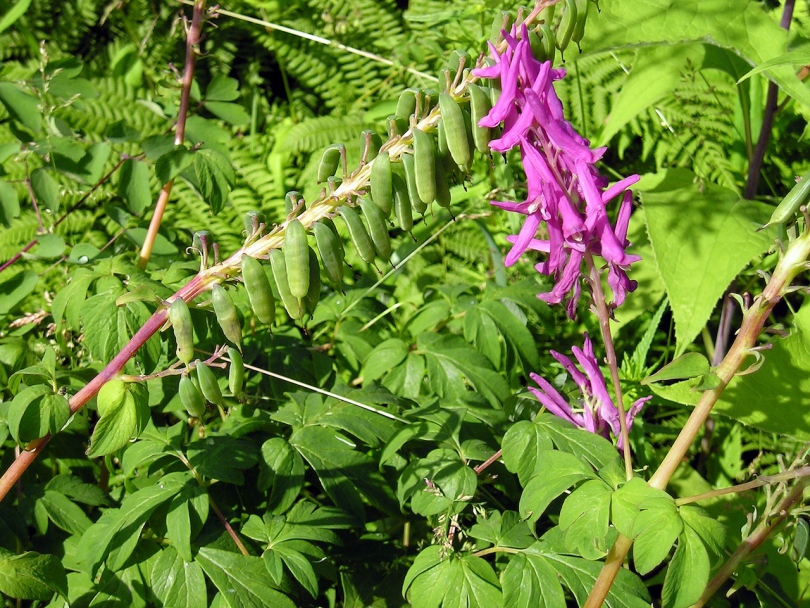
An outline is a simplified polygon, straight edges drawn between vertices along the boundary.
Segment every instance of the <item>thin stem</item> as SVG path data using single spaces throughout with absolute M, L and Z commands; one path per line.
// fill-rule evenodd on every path
M 221 512 L 210 492 L 207 493 L 210 505 L 228 533 L 243 555 L 248 556 L 249 552 L 242 542 L 235 531 Z
M 474 472 L 479 475 L 487 468 L 496 461 L 501 458 L 502 454 L 502 450 L 498 450 L 498 451 L 485 461 L 474 468 Z
M 606 362 L 610 371 L 618 412 L 626 476 L 628 480 L 632 478 L 633 472 L 626 418 L 623 400 L 623 396 L 618 373 L 618 364 L 610 327 L 610 315 L 601 283 L 601 275 L 593 260 L 592 253 L 585 253 L 586 266 L 588 270 L 594 303 L 606 352 Z
M 23 256 L 24 253 L 29 250 L 33 247 L 38 243 L 38 239 L 33 239 L 19 252 L 6 262 L 0 266 L 0 273 L 12 265 Z
M 188 32 L 186 44 L 186 54 L 181 89 L 181 97 L 176 126 L 174 145 L 178 146 L 184 143 L 185 129 L 190 100 L 190 96 L 201 33 L 202 19 L 205 8 L 205 0 L 195 0 L 192 21 Z M 151 256 L 152 251 L 173 186 L 174 178 L 162 186 L 156 205 L 138 261 L 138 268 L 145 268 Z
M 766 101 L 761 128 L 753 156 L 749 164 L 748 176 L 744 193 L 744 198 L 751 199 L 755 198 L 765 154 L 772 135 L 772 126 L 777 105 L 778 91 L 778 85 L 770 80 L 768 85 Z M 783 11 L 780 25 L 785 31 L 789 29 L 796 0 L 786 0 Z
M 480 557 L 491 554 L 498 553 L 520 554 L 523 550 L 507 547 L 499 546 L 497 547 L 491 547 L 472 553 L 476 557 Z
M 717 497 L 728 494 L 735 493 L 739 493 L 760 487 L 766 485 L 782 482 L 804 477 L 810 476 L 810 466 L 809 466 L 769 476 L 762 476 L 752 481 L 725 488 L 710 491 L 696 495 L 675 500 L 675 504 L 679 506 Z
M 45 233 L 46 231 L 43 224 L 40 211 L 36 200 L 36 196 L 31 182 L 30 177 L 26 177 L 24 181 L 37 219 L 39 231 L 41 233 Z

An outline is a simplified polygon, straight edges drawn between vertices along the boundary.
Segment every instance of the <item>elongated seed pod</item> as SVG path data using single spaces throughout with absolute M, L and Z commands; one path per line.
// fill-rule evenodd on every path
M 446 171 L 442 170 L 437 161 L 436 176 L 436 195 L 435 200 L 440 207 L 449 208 L 451 201 L 451 196 L 449 184 Z
M 435 199 L 436 191 L 435 164 L 435 149 L 432 137 L 423 131 L 414 128 L 413 133 L 414 138 L 413 142 L 415 178 L 418 196 L 427 205 Z
M 339 213 L 345 222 L 351 239 L 360 256 L 365 262 L 373 264 L 375 256 L 375 250 L 370 237 L 360 217 L 354 209 L 343 205 L 339 210 Z
M 295 210 L 302 198 L 301 192 L 295 191 L 288 191 L 285 196 L 285 215 L 288 216 Z M 302 202 L 301 207 L 298 211 L 301 212 L 305 210 L 305 206 Z
M 198 418 L 202 418 L 205 412 L 206 406 L 205 399 L 197 386 L 188 374 L 182 373 L 180 380 L 178 393 L 182 404 L 190 416 Z
M 412 114 L 414 114 L 416 106 L 416 95 L 420 90 L 413 88 L 407 88 L 400 95 L 396 107 L 395 114 L 400 117 L 407 118 Z
M 243 389 L 244 379 L 244 366 L 243 359 L 239 351 L 229 346 L 228 353 L 228 357 L 230 360 L 228 384 L 230 392 L 235 396 L 241 395 Z
M 220 284 L 215 283 L 212 288 L 212 303 L 217 320 L 226 338 L 236 345 L 241 349 L 241 326 L 239 322 L 235 306 L 230 296 Z
M 371 201 L 367 199 L 361 198 L 360 203 L 361 208 L 365 217 L 371 239 L 377 254 L 384 260 L 389 261 L 391 256 L 391 245 L 387 227 L 387 221 L 381 210 Z
M 553 32 L 549 24 L 543 23 L 540 28 L 542 35 L 541 41 L 544 49 L 544 54 L 547 60 L 553 64 L 556 56 L 556 48 L 554 32 Z
M 566 10 L 557 31 L 557 48 L 563 53 L 570 42 L 577 20 L 578 12 L 576 4 L 576 0 L 566 0 Z
M 586 23 L 587 21 L 587 17 L 590 4 L 589 0 L 580 0 L 577 7 L 577 17 L 574 29 L 572 33 L 571 40 L 576 43 L 577 46 L 580 53 L 582 52 L 580 43 L 584 37 Z
M 547 61 L 549 59 L 547 55 L 546 48 L 542 40 L 542 32 L 539 36 L 535 31 L 529 31 L 529 41 L 532 54 L 538 61 L 543 62 Z
M 392 115 L 387 118 L 389 139 L 390 139 L 403 134 L 408 130 L 409 126 L 408 117 L 403 117 Z
M 493 43 L 497 43 L 502 37 L 502 30 L 509 32 L 513 21 L 511 14 L 506 11 L 501 11 L 494 17 L 490 33 L 489 40 L 493 41 Z
M 340 164 L 342 154 L 345 154 L 345 146 L 342 144 L 332 144 L 325 149 L 318 167 L 317 179 L 318 183 L 324 182 L 329 176 L 334 176 L 338 169 Z
M 774 210 L 771 217 L 765 227 L 774 224 L 785 224 L 792 220 L 803 204 L 805 204 L 810 196 L 810 172 L 807 172 L 796 184 Z
M 411 233 L 413 226 L 413 214 L 406 184 L 403 178 L 399 174 L 393 174 L 392 182 L 394 194 L 394 211 L 400 228 L 406 232 Z
M 472 125 L 473 140 L 476 148 L 480 153 L 485 154 L 489 152 L 489 143 L 491 140 L 491 129 L 488 127 L 480 127 L 479 122 L 490 112 L 491 108 L 490 100 L 488 94 L 474 82 L 467 86 L 470 94 L 470 105 Z
M 377 156 L 382 145 L 381 137 L 375 132 L 371 130 L 364 130 L 361 135 L 362 139 L 361 146 L 363 150 L 363 161 L 367 163 L 373 160 Z
M 256 317 L 263 323 L 271 326 L 275 320 L 275 301 L 270 283 L 264 269 L 259 261 L 247 255 L 243 255 L 241 263 L 243 278 L 250 303 Z
M 390 214 L 393 206 L 392 185 L 392 171 L 390 159 L 388 151 L 382 151 L 374 160 L 371 170 L 370 182 L 371 196 L 372 200 L 382 211 L 387 218 Z
M 447 93 L 441 93 L 439 97 L 439 102 L 444 130 L 448 148 L 453 159 L 459 166 L 465 167 L 469 164 L 470 160 L 469 152 L 470 148 L 466 130 L 462 110 L 458 103 L 452 96 Z
M 291 220 L 287 225 L 283 248 L 290 290 L 293 296 L 301 300 L 306 294 L 309 287 L 309 261 L 306 231 L 299 220 Z
M 193 360 L 193 327 L 189 309 L 186 303 L 183 299 L 178 297 L 172 303 L 169 310 L 169 318 L 172 325 L 177 345 L 176 352 L 178 359 L 187 365 Z
M 427 203 L 424 203 L 419 196 L 416 183 L 415 161 L 413 155 L 409 154 L 402 154 L 401 159 L 405 175 L 405 180 L 408 194 L 412 209 L 423 216 L 427 209 Z
M 222 406 L 222 394 L 215 375 L 211 370 L 204 362 L 198 361 L 196 368 L 199 383 L 202 394 L 207 400 L 215 405 Z
M 248 236 L 252 236 L 260 227 L 265 221 L 263 214 L 259 211 L 248 211 L 244 217 L 244 222 L 245 230 Z
M 455 76 L 460 67 L 469 67 L 471 63 L 470 56 L 466 51 L 460 50 L 454 50 L 450 55 L 448 62 L 448 67 L 452 76 Z
M 301 319 L 303 314 L 303 310 L 298 299 L 290 291 L 284 252 L 279 249 L 275 249 L 270 252 L 271 267 L 278 292 L 284 307 L 290 317 L 297 320 Z
M 309 268 L 310 272 L 309 289 L 304 299 L 304 303 L 307 311 L 312 314 L 319 300 L 321 288 L 320 273 L 320 267 L 317 256 L 314 251 L 310 246 L 309 251 Z
M 338 286 L 342 285 L 343 275 L 343 269 L 344 251 L 342 243 L 335 233 L 327 226 L 318 222 L 313 225 L 313 230 L 317 247 L 325 270 L 331 282 Z

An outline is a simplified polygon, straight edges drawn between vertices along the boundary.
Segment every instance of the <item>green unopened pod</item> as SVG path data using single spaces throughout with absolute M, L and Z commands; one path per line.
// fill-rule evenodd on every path
M 416 183 L 415 161 L 413 155 L 405 153 L 401 157 L 401 159 L 404 171 L 407 190 L 412 210 L 422 215 L 427 211 L 427 205 L 419 196 Z
M 178 296 L 172 303 L 169 310 L 169 319 L 172 325 L 177 345 L 176 352 L 178 359 L 187 365 L 193 360 L 193 327 L 189 309 L 185 301 Z
M 800 210 L 801 206 L 806 204 L 810 195 L 810 171 L 803 176 L 789 192 L 773 212 L 771 217 L 765 226 L 776 224 L 786 224 L 794 218 L 796 213 Z
M 454 50 L 450 55 L 448 62 L 448 68 L 454 77 L 460 68 L 470 67 L 471 63 L 470 55 L 466 52 L 462 50 Z
M 308 312 L 312 314 L 319 300 L 321 288 L 320 273 L 320 267 L 317 256 L 314 251 L 310 246 L 309 251 L 309 267 L 310 273 L 309 288 L 304 300 L 304 304 Z
M 214 283 L 212 290 L 212 302 L 217 320 L 226 338 L 241 349 L 241 326 L 237 314 L 236 308 L 230 296 L 224 288 L 218 283 Z
M 367 199 L 361 198 L 360 205 L 366 220 L 373 245 L 378 255 L 384 260 L 389 261 L 391 256 L 391 245 L 387 227 L 387 220 L 377 205 Z
M 467 167 L 471 161 L 470 154 L 470 144 L 468 139 L 462 110 L 459 104 L 452 96 L 447 93 L 441 93 L 439 97 L 439 104 L 448 148 L 453 159 L 460 167 Z
M 362 220 L 354 209 L 343 205 L 339 210 L 339 213 L 345 222 L 351 239 L 361 258 L 367 263 L 374 264 L 375 252 L 374 246 Z
M 491 140 L 491 129 L 488 127 L 483 127 L 479 126 L 480 120 L 487 116 L 491 109 L 490 99 L 487 93 L 474 82 L 467 86 L 470 94 L 470 103 L 473 139 L 476 148 L 480 153 L 485 154 L 489 152 L 489 143 Z
M 549 24 L 544 23 L 540 25 L 540 28 L 542 35 L 541 41 L 544 49 L 543 53 L 547 60 L 553 64 L 556 56 L 556 51 L 555 36 Z
M 563 15 L 562 20 L 557 30 L 557 36 L 556 40 L 558 49 L 564 53 L 570 42 L 576 25 L 578 14 L 576 0 L 566 0 L 566 9 Z
M 249 236 L 252 235 L 260 229 L 261 225 L 265 223 L 264 215 L 257 211 L 253 210 L 246 213 L 244 217 L 244 222 L 245 230 Z
M 529 39 L 532 55 L 539 61 L 543 62 L 549 60 L 545 47 L 542 40 L 542 34 L 538 35 L 535 31 L 531 30 L 529 33 Z
M 434 200 L 436 195 L 435 158 L 435 149 L 432 137 L 423 131 L 414 128 L 413 135 L 414 163 L 416 187 L 419 198 L 427 205 Z
M 256 317 L 263 323 L 271 326 L 275 320 L 275 301 L 269 280 L 261 263 L 248 255 L 243 255 L 241 263 L 243 278 L 250 303 Z
M 379 153 L 375 159 L 371 168 L 370 185 L 371 193 L 371 197 L 374 202 L 382 211 L 387 218 L 390 214 L 393 206 L 392 183 L 392 169 L 388 150 Z
M 571 40 L 576 43 L 580 54 L 582 51 L 580 43 L 584 37 L 586 23 L 590 4 L 589 0 L 580 0 L 577 4 L 577 19 L 572 33 Z
M 362 139 L 361 145 L 363 150 L 363 158 L 365 162 L 369 162 L 375 158 L 376 158 L 383 143 L 380 136 L 375 132 L 371 130 L 364 130 L 361 135 Z
M 203 395 L 207 400 L 215 405 L 222 406 L 222 394 L 215 375 L 213 372 L 204 362 L 198 361 L 196 368 L 197 375 L 201 391 Z
M 511 28 L 513 20 L 511 14 L 506 11 L 502 11 L 496 15 L 492 23 L 489 40 L 490 40 L 496 43 L 502 38 L 502 30 L 509 32 Z
M 395 114 L 406 119 L 415 112 L 416 106 L 416 95 L 420 90 L 413 88 L 407 88 L 400 95 L 396 107 Z
M 285 215 L 288 216 L 296 210 L 300 201 L 301 207 L 297 211 L 299 213 L 305 210 L 305 205 L 303 202 L 303 198 L 300 192 L 296 191 L 289 191 L 285 196 Z
M 411 233 L 413 226 L 413 214 L 406 184 L 403 178 L 399 175 L 395 173 L 392 178 L 392 182 L 394 194 L 394 211 L 400 228 L 406 232 Z
M 300 320 L 303 314 L 303 310 L 298 299 L 290 291 L 284 252 L 279 249 L 275 249 L 270 252 L 271 266 L 277 289 L 283 305 L 290 317 L 296 320 Z
M 408 117 L 403 117 L 392 115 L 387 118 L 388 130 L 389 138 L 393 138 L 397 136 L 400 136 L 406 132 L 409 127 Z
M 204 397 L 192 379 L 187 373 L 182 373 L 180 380 L 178 393 L 182 404 L 190 416 L 201 419 L 205 412 L 206 406 L 206 402 Z
M 329 279 L 332 283 L 338 286 L 342 285 L 344 253 L 343 245 L 338 236 L 334 233 L 332 229 L 318 221 L 313 226 L 313 230 L 317 247 L 320 254 L 323 265 Z
M 446 208 L 450 208 L 451 198 L 450 187 L 446 171 L 442 167 L 438 166 L 438 162 L 437 160 L 436 177 L 436 191 L 435 200 L 439 206 Z
M 318 167 L 318 174 L 317 179 L 318 183 L 324 182 L 329 177 L 335 175 L 339 167 L 342 156 L 345 155 L 345 146 L 342 144 L 332 144 L 325 149 Z
M 298 219 L 288 222 L 283 247 L 290 290 L 293 296 L 300 300 L 305 297 L 309 288 L 309 260 L 306 230 Z
M 230 361 L 228 383 L 230 392 L 235 396 L 241 395 L 244 383 L 244 375 L 245 371 L 244 366 L 243 359 L 239 351 L 229 346 L 228 353 L 228 357 Z

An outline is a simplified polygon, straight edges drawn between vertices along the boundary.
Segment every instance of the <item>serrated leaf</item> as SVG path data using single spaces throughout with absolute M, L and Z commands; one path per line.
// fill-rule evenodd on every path
M 164 153 L 156 160 L 155 165 L 156 174 L 161 184 L 165 184 L 177 177 L 180 173 L 192 165 L 195 159 L 196 154 L 184 146 L 179 145 Z
M 118 192 L 130 211 L 135 215 L 139 215 L 152 204 L 152 196 L 149 181 L 149 169 L 145 163 L 134 159 L 126 159 L 122 165 L 119 172 Z
M 151 590 L 162 603 L 163 607 L 181 606 L 189 608 L 207 608 L 207 595 L 203 571 L 198 563 L 183 561 L 173 547 L 168 547 L 163 550 L 152 568 L 151 579 Z
M 549 450 L 539 455 L 535 474 L 526 485 L 520 499 L 520 514 L 532 522 L 536 522 L 553 500 L 576 483 L 586 479 L 596 477 L 590 466 L 574 455 L 556 450 Z
M 67 581 L 64 569 L 61 562 L 56 556 L 27 552 L 20 555 L 16 555 L 0 547 L 0 592 L 13 598 L 37 600 L 47 600 L 56 592 L 67 598 L 68 590 Z
M 233 553 L 203 546 L 198 553 L 196 559 L 208 577 L 222 594 L 223 598 L 231 608 L 263 608 L 267 606 L 282 608 L 295 608 L 295 603 L 275 588 L 273 581 L 261 558 Z
M 118 450 L 143 431 L 150 416 L 150 409 L 148 403 L 148 393 L 145 387 L 138 383 L 125 383 L 119 380 L 111 380 L 104 385 L 99 392 L 97 401 L 99 412 L 101 416 L 94 429 L 87 454 L 92 457 L 110 454 Z
M 662 592 L 663 608 L 687 608 L 695 603 L 700 597 L 709 579 L 710 564 L 708 554 L 698 534 L 688 526 L 683 529 L 679 538 L 678 546 L 667 570 Z
M 505 608 L 522 608 L 528 606 L 541 606 L 545 608 L 565 608 L 566 604 L 562 586 L 553 567 L 542 555 L 528 554 L 518 554 L 511 558 L 502 575 L 502 580 Z
M 519 421 L 510 427 L 504 435 L 502 445 L 504 462 L 508 470 L 517 474 L 521 484 L 525 486 L 534 473 L 541 454 L 551 449 L 553 445 L 544 428 L 530 421 Z

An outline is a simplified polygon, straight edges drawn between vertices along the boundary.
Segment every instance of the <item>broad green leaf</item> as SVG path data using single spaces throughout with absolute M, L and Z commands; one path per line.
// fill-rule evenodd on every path
M 451 553 L 442 561 L 439 555 L 440 547 L 430 547 L 422 551 L 406 575 L 403 590 L 412 605 L 427 608 L 466 608 L 472 606 L 498 607 L 504 604 L 497 577 L 488 563 L 481 558 L 470 555 L 460 558 Z
M 37 600 L 48 600 L 55 592 L 66 598 L 68 592 L 66 575 L 61 562 L 56 556 L 28 552 L 18 555 L 0 548 L 0 592 L 13 598 Z
M 406 359 L 410 350 L 409 346 L 403 340 L 392 338 L 382 342 L 373 349 L 368 355 L 365 360 L 361 373 L 364 383 L 367 383 L 380 378 L 392 370 Z
M 213 78 L 206 89 L 205 97 L 207 101 L 223 101 L 228 102 L 233 101 L 238 98 L 238 91 L 239 83 L 237 79 L 219 75 Z
M 139 215 L 151 205 L 152 199 L 149 181 L 149 169 L 145 163 L 134 159 L 128 159 L 122 164 L 119 174 L 118 192 L 130 211 L 135 215 Z
M 611 462 L 619 458 L 618 452 L 611 442 L 600 436 L 575 426 L 549 413 L 539 414 L 535 419 L 535 424 L 541 427 L 559 450 L 573 454 L 585 460 L 597 469 L 602 469 Z
M 658 500 L 650 503 L 649 507 L 641 510 L 635 518 L 633 536 L 634 540 L 633 553 L 635 568 L 641 575 L 647 574 L 664 561 L 675 541 L 683 529 L 683 523 L 673 501 Z
M 659 501 L 672 504 L 673 500 L 666 492 L 651 487 L 641 477 L 634 477 L 612 494 L 612 506 L 611 521 L 620 533 L 628 537 L 633 538 L 636 518 L 643 507 L 652 507 Z
M 27 252 L 25 256 L 35 259 L 53 260 L 62 256 L 66 248 L 65 242 L 62 237 L 56 234 L 46 234 L 37 237 L 37 242 L 36 246 Z
M 671 169 L 662 174 L 650 176 L 639 185 L 645 216 L 657 266 L 667 290 L 675 322 L 677 342 L 676 356 L 680 355 L 699 333 L 728 284 L 754 257 L 768 250 L 772 244 L 775 233 L 771 230 L 756 231 L 770 216 L 771 207 L 752 201 L 742 201 L 735 193 L 710 183 L 698 184 L 694 175 L 686 171 Z
M 464 509 L 475 493 L 477 486 L 477 476 L 471 468 L 460 461 L 454 461 L 439 468 L 426 479 L 426 487 L 421 491 L 414 494 L 412 498 L 411 507 L 414 512 L 425 517 L 447 512 L 451 515 L 456 515 Z
M 535 474 L 525 487 L 520 500 L 520 514 L 532 522 L 536 522 L 551 502 L 566 490 L 578 482 L 596 476 L 589 465 L 583 462 L 581 458 L 568 453 L 555 450 L 549 450 L 539 455 Z
M 425 383 L 426 373 L 426 364 L 424 356 L 417 354 L 413 352 L 409 352 L 404 362 L 395 368 L 383 379 L 383 385 L 394 393 L 402 396 L 406 398 L 417 400 L 422 392 L 422 388 Z
M 45 208 L 54 213 L 60 208 L 60 197 L 59 186 L 48 170 L 40 168 L 33 170 L 30 176 L 31 186 L 35 196 L 37 203 L 40 208 Z
M 69 404 L 66 398 L 61 395 L 53 393 L 51 388 L 45 385 L 35 385 L 25 389 L 18 394 L 11 403 L 8 413 L 8 423 L 10 432 L 18 443 L 24 443 L 42 437 L 47 434 L 59 431 L 67 421 L 70 415 Z
M 520 518 L 519 514 L 513 511 L 492 511 L 485 517 L 479 515 L 476 524 L 468 531 L 471 537 L 490 543 L 495 546 L 523 549 L 528 547 L 535 542 L 536 538 L 528 524 Z
M 17 190 L 13 185 L 5 181 L 0 181 L 0 222 L 7 227 L 10 225 L 11 221 L 19 216 L 20 212 L 19 198 Z
M 798 49 L 773 58 L 759 64 L 753 69 L 746 73 L 738 82 L 744 81 L 756 74 L 770 69 L 774 67 L 789 66 L 802 66 L 810 64 L 810 50 L 806 49 Z
M 532 421 L 519 421 L 509 428 L 503 438 L 502 446 L 504 462 L 508 470 L 517 474 L 521 484 L 525 486 L 535 471 L 541 455 L 551 449 L 553 445 L 544 428 Z
M 125 446 L 133 436 L 137 437 L 143 431 L 150 415 L 147 389 L 139 383 L 128 383 L 115 379 L 106 383 L 99 392 L 97 400 L 98 411 L 101 417 L 94 429 L 87 454 L 92 457 L 110 454 Z
M 562 586 L 554 568 L 544 556 L 529 553 L 512 556 L 507 566 L 503 572 L 502 579 L 505 608 L 523 608 L 529 606 L 540 606 L 544 608 L 565 608 L 566 604 Z
M 204 105 L 211 113 L 234 126 L 241 126 L 250 124 L 250 116 L 241 104 L 216 101 L 206 101 Z
M 161 553 L 152 570 L 151 585 L 152 591 L 165 608 L 176 606 L 191 608 L 207 608 L 207 595 L 203 571 L 198 563 L 183 561 L 173 547 L 167 547 Z
M 125 569 L 117 572 L 113 572 L 108 570 L 103 573 L 99 582 L 96 586 L 98 590 L 89 603 L 88 608 L 147 608 L 143 597 L 146 583 L 139 570 L 137 564 L 133 564 Z
M 42 116 L 39 109 L 39 100 L 35 97 L 22 91 L 14 84 L 7 82 L 0 82 L 0 101 L 5 107 L 12 119 L 20 123 L 33 132 L 38 134 L 41 130 Z
M 660 369 L 660 370 L 644 379 L 639 382 L 643 385 L 670 380 L 678 380 L 692 378 L 707 374 L 710 370 L 710 364 L 703 354 L 695 352 L 690 352 L 682 355 Z
M 57 475 L 50 480 L 45 486 L 46 491 L 50 490 L 62 494 L 75 501 L 84 504 L 94 506 L 106 506 L 109 502 L 107 495 L 103 490 L 96 485 L 84 482 L 78 477 L 71 475 Z
M 210 435 L 204 439 L 195 442 L 189 445 L 187 452 L 189 462 L 201 475 L 224 482 L 240 485 L 244 482 L 244 475 L 242 471 L 252 467 L 258 462 L 258 455 L 255 442 L 223 435 Z
M 17 0 L 13 6 L 8 9 L 0 19 L 0 32 L 4 31 L 13 25 L 19 18 L 23 16 L 30 5 L 32 0 Z
M 464 316 L 464 336 L 467 341 L 473 344 L 478 352 L 486 356 L 494 367 L 501 366 L 502 350 L 501 338 L 497 326 L 491 317 L 483 312 L 480 305 L 468 309 Z
M 203 546 L 197 554 L 196 561 L 216 587 L 231 608 L 262 608 L 269 606 L 280 608 L 295 608 L 295 603 L 275 588 L 273 581 L 261 558 L 224 551 Z
M 261 451 L 261 465 L 257 487 L 260 491 L 264 492 L 270 489 L 267 508 L 275 513 L 282 513 L 288 510 L 298 496 L 303 486 L 305 469 L 303 461 L 299 453 L 293 449 L 287 441 L 280 437 L 273 437 L 262 444 Z
M 194 169 L 203 199 L 210 204 L 214 214 L 218 214 L 225 204 L 235 181 L 234 171 L 228 158 L 218 151 L 209 149 L 201 149 L 194 155 Z
M 579 554 L 585 558 L 596 560 L 605 555 L 610 547 L 607 541 L 609 526 L 612 488 L 600 479 L 586 481 L 572 492 L 565 500 L 561 509 L 559 517 L 559 526 L 565 533 L 565 544 L 571 551 Z
M 524 364 L 524 368 L 529 372 L 540 368 L 540 362 L 535 340 L 525 323 L 520 320 L 511 310 L 500 301 L 494 300 L 488 300 L 480 303 L 477 308 L 491 317 L 502 333 L 507 344 L 514 346 Z
M 687 608 L 695 603 L 700 597 L 709 579 L 710 564 L 708 554 L 698 534 L 691 527 L 685 526 L 679 538 L 678 546 L 667 570 L 662 593 L 663 608 Z
M 83 534 L 93 523 L 81 508 L 62 493 L 50 490 L 46 490 L 43 495 L 39 500 L 47 513 L 49 518 L 55 525 L 71 534 Z
M 25 298 L 35 289 L 39 280 L 39 275 L 35 272 L 31 270 L 26 270 L 10 276 L 3 276 L 0 280 L 0 316 L 5 316 L 10 312 Z
M 101 179 L 103 171 L 111 152 L 111 145 L 107 142 L 100 142 L 90 146 L 80 163 L 81 172 L 79 176 L 88 184 L 95 184 Z
M 155 165 L 156 174 L 161 184 L 165 184 L 177 177 L 182 171 L 191 166 L 195 158 L 195 153 L 184 146 L 179 145 L 164 153 L 156 160 Z
M 679 508 L 680 515 L 685 525 L 693 529 L 701 539 L 706 547 L 712 551 L 715 555 L 720 556 L 724 555 L 726 532 L 726 527 L 719 521 L 701 508 L 693 505 L 684 505 Z
M 273 546 L 272 550 L 265 553 L 265 557 L 271 552 L 276 554 L 283 562 L 295 578 L 310 594 L 315 599 L 318 594 L 318 578 L 309 560 L 301 553 L 295 550 L 290 547 L 291 543 L 280 543 Z

